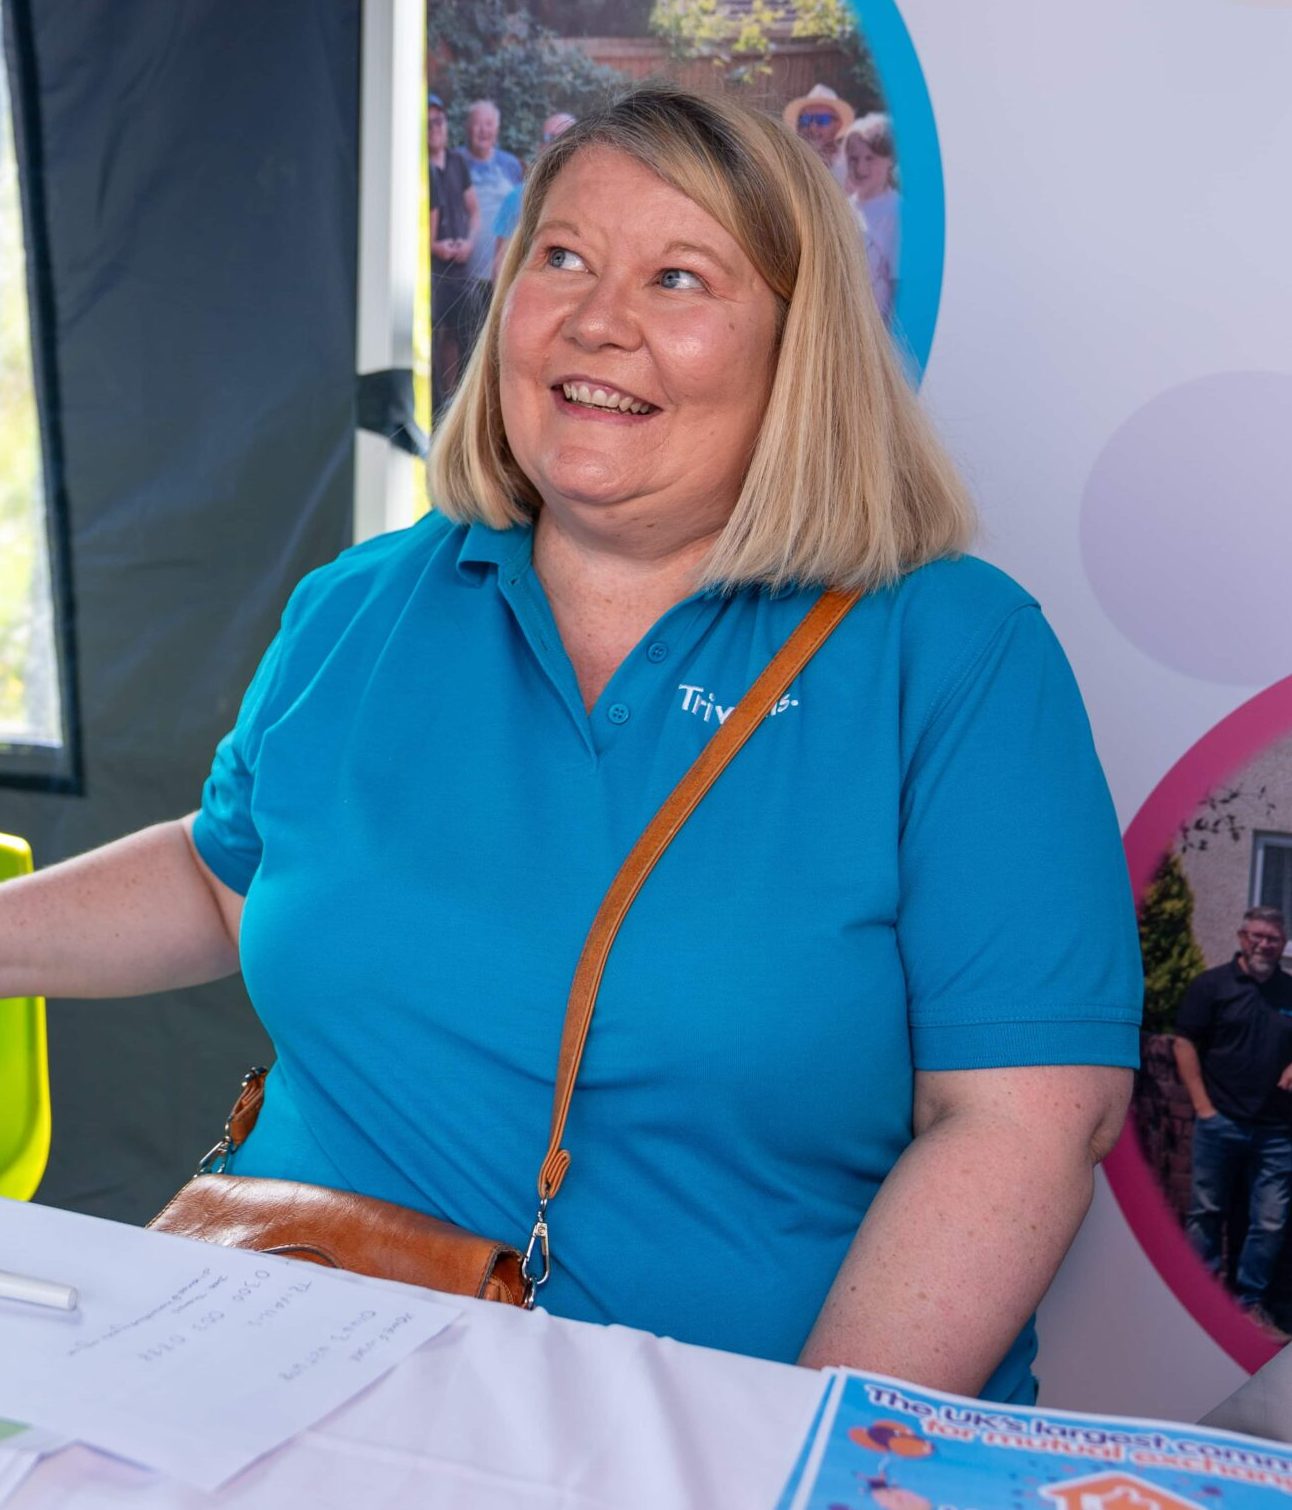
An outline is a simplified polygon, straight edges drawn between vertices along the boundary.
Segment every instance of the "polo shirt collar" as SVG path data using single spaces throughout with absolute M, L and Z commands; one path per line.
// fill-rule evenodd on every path
M 528 570 L 532 557 L 532 525 L 520 524 L 504 529 L 497 529 L 477 521 L 468 528 L 457 557 L 458 571 L 468 580 L 480 581 L 485 575 L 487 566 L 496 566 L 499 576 L 518 577 Z
M 532 562 L 533 528 L 531 524 L 518 524 L 505 529 L 497 529 L 481 522 L 475 522 L 469 526 L 457 557 L 457 569 L 466 580 L 478 582 L 484 579 L 486 567 L 497 566 L 499 576 L 516 580 L 527 572 Z M 717 602 L 752 589 L 731 589 L 719 584 L 697 591 L 682 601 Z M 767 593 L 773 599 L 792 596 L 804 590 L 799 583 L 789 583 Z

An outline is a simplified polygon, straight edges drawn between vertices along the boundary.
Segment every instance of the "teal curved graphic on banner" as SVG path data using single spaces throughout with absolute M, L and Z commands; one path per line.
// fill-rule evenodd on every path
M 941 157 L 933 108 L 918 57 L 896 0 L 851 0 L 855 14 L 878 71 L 892 121 L 901 181 L 903 216 L 900 272 L 894 316 L 894 334 L 908 355 L 917 381 L 922 374 L 930 352 L 940 301 L 945 249 L 945 201 Z

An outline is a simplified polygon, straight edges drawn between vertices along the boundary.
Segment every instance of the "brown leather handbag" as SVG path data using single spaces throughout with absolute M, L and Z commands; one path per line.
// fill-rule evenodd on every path
M 252 1130 L 263 1102 L 265 1070 L 256 1068 L 246 1076 L 221 1140 L 202 1161 L 196 1173 L 149 1224 L 152 1228 L 217 1244 L 272 1253 L 452 1293 L 529 1307 L 551 1271 L 548 1208 L 569 1169 L 570 1156 L 560 1145 L 605 964 L 621 922 L 652 868 L 720 773 L 775 706 L 791 682 L 860 596 L 857 592 L 824 592 L 701 752 L 642 833 L 603 898 L 579 957 L 567 1005 L 556 1074 L 549 1145 L 538 1176 L 538 1211 L 525 1252 L 408 1208 L 373 1198 L 292 1181 L 228 1174 L 228 1159 Z

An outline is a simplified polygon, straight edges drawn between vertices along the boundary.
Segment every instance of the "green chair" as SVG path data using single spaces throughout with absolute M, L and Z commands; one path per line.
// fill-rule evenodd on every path
M 41 1179 L 49 1156 L 51 1128 L 44 998 L 29 997 L 0 1000 L 0 1196 L 21 1200 L 31 1199 Z M 32 871 L 30 846 L 22 839 L 0 834 L 0 882 Z

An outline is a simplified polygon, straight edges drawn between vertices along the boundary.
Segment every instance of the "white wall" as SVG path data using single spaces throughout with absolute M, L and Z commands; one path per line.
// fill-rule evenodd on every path
M 937 115 L 947 192 L 947 258 L 943 302 L 923 392 L 976 489 L 989 528 L 984 552 L 1036 592 L 1071 654 L 1124 826 L 1170 766 L 1230 710 L 1292 670 L 1286 563 L 1292 471 L 1292 194 L 1292 4 L 1234 0 L 996 0 L 985 6 L 941 0 L 901 0 Z M 1193 1418 L 1245 1377 L 1179 1305 L 1148 1263 L 1104 1185 L 1090 1219 L 1042 1314 L 1042 1396 L 1049 1404 Z

